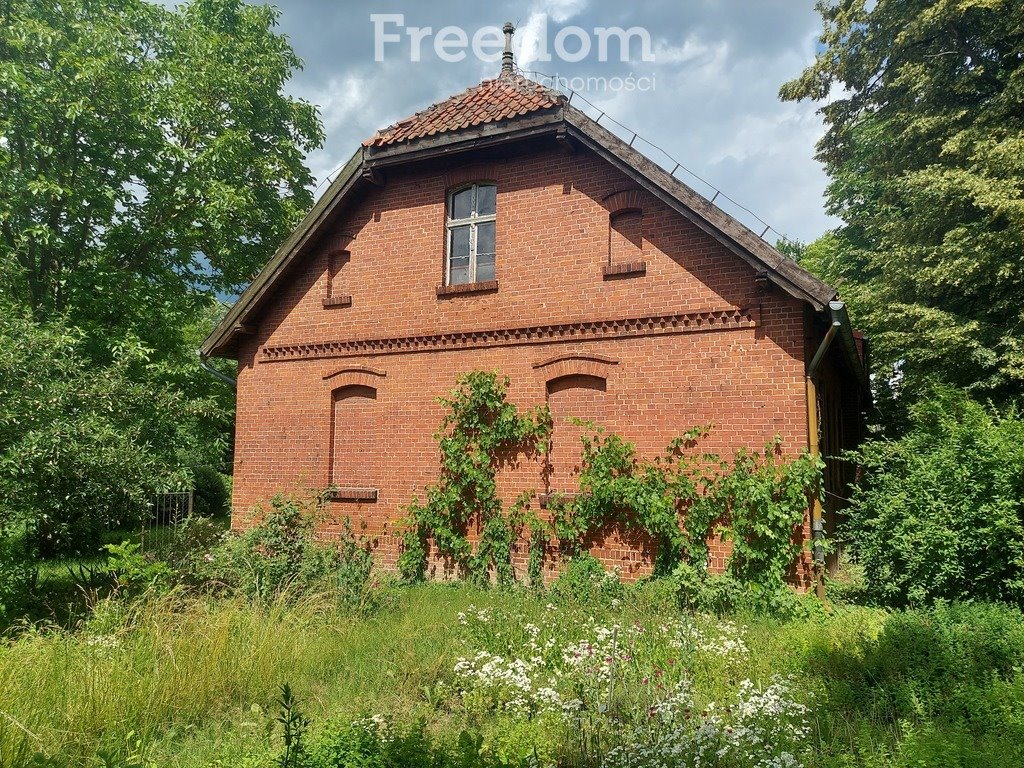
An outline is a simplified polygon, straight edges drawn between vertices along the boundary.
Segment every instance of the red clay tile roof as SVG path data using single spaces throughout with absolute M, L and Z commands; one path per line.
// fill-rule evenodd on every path
M 521 76 L 504 75 L 496 79 L 486 80 L 460 94 L 455 95 L 385 129 L 363 142 L 364 146 L 384 146 L 508 119 L 534 112 L 562 106 L 566 100 L 562 94 Z

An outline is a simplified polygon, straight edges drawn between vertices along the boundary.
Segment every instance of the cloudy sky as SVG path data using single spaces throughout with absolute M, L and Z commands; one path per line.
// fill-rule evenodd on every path
M 584 109 L 595 118 L 601 110 L 665 151 L 676 161 L 752 211 L 779 232 L 807 242 L 837 223 L 823 212 L 822 195 L 827 180 L 812 153 L 823 128 L 814 105 L 783 103 L 777 99 L 778 87 L 812 61 L 819 23 L 811 0 L 648 0 L 630 7 L 620 0 L 524 0 L 518 4 L 464 0 L 357 2 L 338 0 L 278 0 L 281 28 L 307 66 L 287 86 L 292 93 L 320 105 L 327 135 L 326 146 L 308 159 L 324 191 L 326 178 L 349 157 L 360 141 L 385 126 L 497 73 L 501 65 L 477 59 L 469 45 L 461 62 L 443 61 L 434 49 L 438 31 L 447 26 L 460 26 L 471 40 L 477 30 L 511 20 L 516 26 L 517 66 L 569 79 L 633 77 L 653 79 L 653 87 L 629 91 L 585 85 L 580 94 L 595 106 Z M 643 27 L 650 35 L 652 60 L 644 61 L 639 36 L 631 39 L 628 61 L 621 61 L 617 42 L 609 44 L 610 61 L 600 61 L 597 27 Z M 402 35 L 401 42 L 384 42 L 382 61 L 376 61 L 375 26 L 370 14 L 400 14 L 404 19 L 376 23 L 386 33 Z M 591 43 L 591 53 L 578 62 L 563 61 L 554 42 L 561 31 L 564 51 L 575 55 L 582 43 L 579 33 L 563 31 L 578 26 Z M 410 27 L 431 28 L 424 36 L 416 62 L 408 34 Z M 763 227 L 755 218 L 719 199 L 719 203 L 759 233 Z M 635 146 L 670 169 L 674 163 L 640 141 Z M 710 198 L 710 189 L 680 172 L 680 177 Z M 544 47 L 552 60 L 542 61 Z

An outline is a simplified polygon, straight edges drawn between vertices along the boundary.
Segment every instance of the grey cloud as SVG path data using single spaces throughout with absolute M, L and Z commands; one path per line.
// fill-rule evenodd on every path
M 827 180 L 813 157 L 814 144 L 823 131 L 813 105 L 779 103 L 778 87 L 812 60 L 817 22 L 812 0 L 657 0 L 629 6 L 610 0 L 538 0 L 517 4 L 443 0 L 431 3 L 327 2 L 320 0 L 290 0 L 280 4 L 281 28 L 307 66 L 288 86 L 291 93 L 321 105 L 328 135 L 325 147 L 308 158 L 319 180 L 342 163 L 374 131 L 497 73 L 499 65 L 480 62 L 471 55 L 458 64 L 441 61 L 425 43 L 422 62 L 409 62 L 407 41 L 387 48 L 385 62 L 375 62 L 371 13 L 403 13 L 409 26 L 461 26 L 470 32 L 509 19 L 523 27 L 536 12 L 566 18 L 561 24 L 549 19 L 549 38 L 565 23 L 591 30 L 599 26 L 643 26 L 651 32 L 658 54 L 655 62 L 597 62 L 595 52 L 580 63 L 548 62 L 542 70 L 568 77 L 654 75 L 654 91 L 613 94 L 589 90 L 582 95 L 645 138 L 665 148 L 675 158 L 788 235 L 809 241 L 837 223 L 823 212 L 822 194 Z M 739 211 L 741 219 L 755 229 L 758 223 Z M 653 160 L 667 162 L 651 149 Z

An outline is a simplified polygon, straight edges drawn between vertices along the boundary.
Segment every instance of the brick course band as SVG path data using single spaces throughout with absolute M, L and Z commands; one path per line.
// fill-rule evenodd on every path
M 261 349 L 261 362 L 269 362 L 395 354 L 422 351 L 460 349 L 628 337 L 638 337 L 724 330 L 738 330 L 759 327 L 761 314 L 757 307 L 703 311 L 615 320 L 605 320 L 503 329 L 447 333 L 389 338 L 340 341 L 267 347 Z

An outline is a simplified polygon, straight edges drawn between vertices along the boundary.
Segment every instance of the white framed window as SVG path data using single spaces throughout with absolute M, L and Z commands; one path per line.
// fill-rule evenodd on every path
M 486 183 L 475 183 L 452 191 L 448 196 L 447 215 L 447 230 L 446 285 L 457 285 L 495 280 L 495 249 L 496 185 Z

